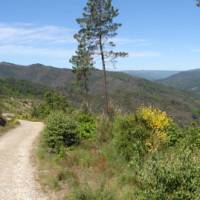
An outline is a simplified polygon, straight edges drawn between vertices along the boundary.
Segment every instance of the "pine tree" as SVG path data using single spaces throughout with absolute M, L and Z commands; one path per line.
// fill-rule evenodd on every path
M 118 9 L 115 9 L 112 4 L 112 0 L 88 0 L 87 4 L 84 10 L 82 17 L 77 19 L 77 23 L 80 25 L 80 29 L 79 34 L 83 34 L 85 36 L 88 47 L 92 54 L 100 55 L 102 63 L 103 74 L 104 84 L 105 108 L 106 113 L 109 114 L 109 105 L 108 90 L 107 81 L 106 64 L 106 60 L 109 59 L 113 61 L 120 56 L 126 56 L 127 54 L 123 52 L 115 52 L 111 50 L 116 45 L 110 40 L 117 35 L 116 31 L 122 25 L 119 23 L 115 23 L 114 20 L 119 14 Z
M 93 60 L 87 47 L 85 37 L 81 34 L 77 34 L 73 37 L 77 40 L 78 44 L 78 48 L 76 52 L 76 55 L 72 56 L 71 60 L 70 61 L 73 65 L 73 72 L 76 76 L 77 83 L 79 86 L 82 94 L 83 93 L 87 96 L 89 89 L 88 85 L 89 75 L 91 74 L 91 70 L 93 67 Z

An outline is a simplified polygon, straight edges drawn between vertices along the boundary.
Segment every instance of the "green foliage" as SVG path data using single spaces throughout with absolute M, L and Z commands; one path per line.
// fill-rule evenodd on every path
M 176 89 L 190 92 L 189 95 L 196 94 L 197 94 L 198 97 L 200 93 L 199 83 L 200 85 L 200 73 L 199 69 L 194 69 L 196 70 L 191 70 L 180 72 L 174 75 L 164 79 L 159 80 L 159 82 L 170 87 L 176 88 Z
M 132 160 L 133 161 L 140 162 L 140 161 L 144 156 L 148 150 L 148 149 L 145 143 L 146 139 L 150 137 L 150 131 L 147 130 L 142 124 L 138 124 L 135 120 L 135 117 L 132 115 L 125 115 L 127 116 L 122 116 L 117 118 L 114 123 L 114 144 L 117 150 L 121 156 L 122 156 L 128 161 Z
M 181 129 L 167 116 L 165 112 L 163 112 L 158 109 L 154 109 L 150 107 L 142 107 L 137 112 L 136 116 L 132 115 L 127 115 L 121 116 L 116 118 L 114 122 L 114 144 L 116 149 L 119 154 L 129 162 L 129 164 L 133 166 L 138 164 L 142 164 L 144 158 L 150 153 L 155 153 L 159 151 L 167 148 L 167 147 L 175 145 L 183 136 Z
M 39 105 L 34 107 L 32 112 L 32 116 L 40 118 L 43 118 L 47 116 L 52 112 L 56 111 L 60 111 L 67 112 L 69 109 L 69 105 L 67 100 L 65 96 L 62 96 L 54 92 L 48 92 L 44 94 L 44 102 Z
M 134 199 L 141 200 L 200 200 L 200 161 L 199 157 L 200 143 L 200 129 L 195 123 L 188 128 L 181 128 L 176 124 L 163 112 L 159 110 L 146 109 L 140 112 L 140 116 L 132 114 L 114 114 L 112 121 L 109 117 L 103 116 L 94 116 L 85 112 L 75 111 L 67 116 L 61 112 L 51 116 L 50 126 L 47 125 L 45 133 L 48 127 L 50 132 L 43 135 L 48 139 L 46 143 L 49 149 L 57 154 L 48 153 L 46 149 L 42 155 L 43 159 L 43 163 L 48 163 L 49 157 L 56 157 L 53 164 L 49 164 L 50 170 L 44 167 L 43 174 L 49 182 L 46 184 L 58 191 L 58 196 L 62 188 L 66 188 L 66 199 L 78 200 L 82 199 L 91 200 L 130 200 Z M 151 152 L 148 144 L 153 135 L 160 139 L 160 135 L 154 133 L 159 130 L 164 132 L 168 139 L 155 151 Z M 66 150 L 67 146 L 63 140 L 69 132 L 75 133 L 79 140 L 84 140 L 77 146 Z M 49 177 L 51 173 L 53 174 L 50 180 Z M 95 127 L 95 121 L 97 126 Z
M 60 112 L 53 112 L 48 116 L 46 127 L 44 131 L 44 141 L 50 151 L 54 152 L 58 152 L 64 147 L 70 147 L 70 146 L 78 144 L 80 140 L 79 138 L 78 129 L 77 123 L 72 119 L 71 118 L 66 116 L 64 113 Z
M 98 46 L 105 46 L 106 42 L 111 47 L 115 46 L 113 42 L 108 41 L 109 38 L 113 38 L 117 35 L 116 30 L 122 25 L 119 23 L 115 23 L 114 20 L 119 14 L 118 9 L 114 8 L 112 4 L 112 0 L 98 0 L 94 1 L 92 0 L 88 0 L 87 5 L 85 6 L 82 18 L 78 18 L 77 21 L 81 28 L 79 32 L 79 34 L 83 34 L 87 40 L 88 46 L 90 50 L 94 51 L 100 47 Z M 106 55 L 109 56 L 107 55 L 113 56 L 114 52 L 109 52 L 111 53 Z
M 173 146 L 179 142 L 184 136 L 184 130 L 179 127 L 176 123 L 173 122 L 169 124 L 171 125 L 166 129 L 166 133 L 167 133 L 169 139 L 166 144 L 168 145 L 166 146 Z
M 199 127 L 195 125 L 192 125 L 186 129 L 184 133 L 185 135 L 182 141 L 182 143 L 185 143 L 182 145 L 188 146 L 193 149 L 194 148 L 200 149 L 200 127 Z
M 78 113 L 78 114 L 75 118 L 76 122 L 77 120 L 78 127 L 78 131 L 81 139 L 87 139 L 94 138 L 94 137 L 96 134 L 96 122 L 95 118 L 92 114 L 84 113 Z
M 0 95 L 13 96 L 11 97 L 17 96 L 22 97 L 26 96 L 27 97 L 36 97 L 41 98 L 46 91 L 48 91 L 50 90 L 46 87 L 39 84 L 28 82 L 30 81 L 22 80 L 16 80 L 13 78 L 9 78 L 11 79 L 0 79 L 0 86 L 1 84 L 0 91 Z
M 117 57 L 122 57 L 128 55 L 123 52 L 115 52 L 111 50 L 115 45 L 111 39 L 117 35 L 117 31 L 121 24 L 113 21 L 119 14 L 118 10 L 112 4 L 112 0 L 88 0 L 83 12 L 82 17 L 77 19 L 77 23 L 80 25 L 80 29 L 77 35 L 80 37 L 85 39 L 85 44 L 90 55 L 94 55 L 98 49 L 100 51 L 99 55 L 101 56 L 104 84 L 105 110 L 108 115 L 109 111 L 109 103 L 107 85 L 106 63 L 106 59 L 112 62 L 114 62 Z M 106 52 L 106 48 L 108 49 Z
M 72 57 L 70 61 L 73 65 L 73 73 L 75 73 L 78 86 L 80 87 L 81 92 L 83 92 L 87 94 L 89 90 L 88 85 L 89 75 L 91 75 L 91 70 L 93 67 L 93 61 L 90 52 L 87 47 L 86 40 L 83 34 L 75 34 L 74 38 L 76 39 L 79 44 L 78 46 L 78 50 L 76 51 L 76 55 Z
M 143 166 L 137 173 L 140 174 L 137 176 L 138 190 L 137 195 L 139 200 L 145 200 L 149 199 L 154 200 L 198 200 L 200 197 L 200 170 L 199 166 L 200 162 L 190 150 L 186 149 L 176 149 L 176 152 L 170 152 L 170 155 L 158 156 L 154 158 L 148 160 Z
M 191 123 L 192 117 L 192 111 L 200 108 L 200 99 L 198 95 L 194 95 L 194 93 L 189 93 L 164 86 L 160 84 L 137 78 L 133 78 L 124 73 L 118 72 L 107 72 L 107 76 L 109 85 L 110 100 L 123 111 L 128 112 L 136 110 L 139 105 L 152 105 L 157 106 L 164 110 L 177 121 L 185 126 Z M 23 86 L 28 86 L 27 89 L 32 88 L 27 84 L 31 81 L 34 88 L 31 92 L 36 92 L 36 95 L 32 94 L 33 97 L 37 95 L 37 91 L 41 89 L 39 97 L 42 97 L 45 92 L 45 87 L 55 89 L 59 92 L 66 92 L 67 99 L 73 103 L 73 105 L 79 106 L 82 101 L 80 101 L 80 93 L 75 90 L 73 85 L 75 76 L 74 78 L 72 71 L 67 69 L 63 70 L 64 69 L 55 68 L 39 65 L 33 65 L 28 67 L 24 67 L 19 65 L 13 65 L 9 67 L 0 63 L 0 72 L 3 77 L 11 77 L 17 79 L 22 79 L 28 81 Z M 91 110 L 97 112 L 101 112 L 104 102 L 104 98 L 102 98 L 102 71 L 94 69 L 89 79 L 90 89 L 89 97 L 88 97 Z M 12 89 L 12 93 L 3 93 L 7 96 L 13 97 L 14 92 L 18 90 L 16 89 Z M 0 92 L 2 90 L 4 83 L 0 82 Z M 16 83 L 11 83 L 8 87 L 15 87 Z M 16 99 L 16 105 L 19 102 Z M 27 96 L 21 94 L 22 97 Z M 15 107 L 19 108 L 18 105 Z

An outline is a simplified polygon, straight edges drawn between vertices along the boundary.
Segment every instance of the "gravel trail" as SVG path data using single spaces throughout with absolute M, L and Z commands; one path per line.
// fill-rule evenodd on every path
M 43 124 L 39 122 L 20 121 L 20 126 L 10 131 L 0 138 L 0 200 L 48 200 L 41 191 L 35 180 L 34 175 L 34 168 L 31 163 L 31 156 L 32 146 L 35 140 L 42 130 L 43 128 Z

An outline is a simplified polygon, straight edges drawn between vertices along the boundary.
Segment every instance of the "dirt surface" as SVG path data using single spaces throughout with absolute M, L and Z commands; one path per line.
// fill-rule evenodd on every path
M 36 182 L 34 176 L 34 168 L 31 163 L 31 156 L 32 146 L 35 140 L 43 128 L 43 124 L 39 122 L 20 121 L 20 126 L 10 131 L 0 138 L 0 200 L 47 200 L 47 197 L 40 191 L 40 187 Z

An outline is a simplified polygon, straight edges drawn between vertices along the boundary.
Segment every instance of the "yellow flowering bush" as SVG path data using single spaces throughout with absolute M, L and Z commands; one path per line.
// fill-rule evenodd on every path
M 174 145 L 179 137 L 179 130 L 176 125 L 170 117 L 164 112 L 156 108 L 150 107 L 140 107 L 137 111 L 135 115 L 131 114 L 127 115 L 118 115 L 115 119 L 113 125 L 112 133 L 113 137 L 113 143 L 119 155 L 126 159 L 126 160 L 130 162 L 130 165 L 141 164 L 143 163 L 144 159 L 148 153 L 152 153 L 160 150 L 167 146 Z
M 171 118 L 167 116 L 166 112 L 164 112 L 157 108 L 151 107 L 140 107 L 137 112 L 137 117 L 144 122 L 148 127 L 149 128 L 157 130 L 163 130 L 165 129 L 171 124 L 172 120 Z
M 149 139 L 147 139 L 146 143 L 147 147 L 148 145 L 149 151 L 156 151 L 160 145 L 160 144 L 168 140 L 167 128 L 169 128 L 172 123 L 172 119 L 171 118 L 167 116 L 166 112 L 164 112 L 157 108 L 151 107 L 145 107 L 143 106 L 138 109 L 136 114 L 137 118 L 140 122 L 144 123 L 145 127 L 151 130 L 152 132 L 152 133 Z

